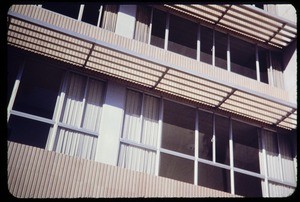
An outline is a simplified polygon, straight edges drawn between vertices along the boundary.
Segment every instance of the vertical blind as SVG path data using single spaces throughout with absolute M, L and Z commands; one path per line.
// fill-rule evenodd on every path
M 266 130 L 262 130 L 262 140 L 265 146 L 266 153 L 267 173 L 264 173 L 263 163 L 263 156 L 260 151 L 260 163 L 262 174 L 266 174 L 270 177 L 274 179 L 282 180 L 295 183 L 296 181 L 296 177 L 294 169 L 293 155 L 291 151 L 291 145 L 287 140 L 287 138 L 282 136 L 283 135 L 278 134 L 279 143 L 278 145 L 277 134 Z M 277 197 L 288 196 L 294 192 L 294 188 L 268 181 L 270 182 L 268 183 L 269 195 L 271 197 Z M 263 196 L 266 196 L 266 191 L 264 183 L 266 183 L 262 179 L 262 186 Z
M 101 27 L 107 30 L 114 32 L 116 27 L 117 15 L 118 9 L 118 5 L 105 5 L 104 8 L 103 18 L 102 20 Z
M 127 93 L 125 114 L 124 121 L 122 137 L 123 139 L 132 141 L 133 142 L 154 147 L 156 147 L 158 135 L 159 106 L 159 99 L 148 95 L 144 95 L 140 93 L 129 90 Z M 155 174 L 155 164 L 156 152 L 140 147 L 135 146 L 128 143 L 121 143 L 118 164 L 119 166 L 133 170 L 143 172 L 150 174 Z
M 60 118 L 59 122 L 76 128 L 82 128 L 94 132 L 99 132 L 100 122 L 102 107 L 101 103 L 102 99 L 103 86 L 102 82 L 72 73 L 66 75 L 67 76 L 64 82 L 59 98 L 56 105 L 59 105 L 59 102 L 63 102 L 62 111 L 58 113 L 59 107 L 56 107 L 55 114 L 60 113 Z M 75 131 L 71 129 L 62 127 L 58 127 L 57 133 L 55 135 L 53 149 L 55 151 L 69 155 L 89 159 L 94 159 L 97 141 L 97 137 L 93 135 L 86 133 Z M 52 127 L 49 133 L 55 132 Z
M 150 19 L 151 17 L 151 11 L 149 7 L 138 5 L 137 7 L 136 20 L 135 31 L 134 35 L 134 39 L 138 40 L 139 41 L 147 43 L 148 41 Z

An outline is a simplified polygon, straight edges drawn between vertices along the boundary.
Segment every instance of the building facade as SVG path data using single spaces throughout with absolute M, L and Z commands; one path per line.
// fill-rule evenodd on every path
M 20 198 L 102 197 L 287 197 L 295 191 L 297 179 L 297 145 L 296 38 L 297 32 L 295 11 L 292 5 L 189 5 L 173 4 L 151 5 L 125 5 L 93 3 L 80 4 L 47 3 L 40 5 L 12 5 L 7 13 L 7 68 L 8 188 L 11 194 Z

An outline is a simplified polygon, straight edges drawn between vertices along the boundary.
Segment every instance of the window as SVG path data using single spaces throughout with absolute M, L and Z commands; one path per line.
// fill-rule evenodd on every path
M 194 167 L 194 161 L 172 155 L 161 153 L 160 162 L 159 176 L 165 177 L 185 182 L 189 183 L 193 183 L 194 171 L 193 173 Z
M 100 7 L 101 5 L 97 3 L 85 3 L 84 6 L 83 15 L 82 13 L 82 18 L 81 20 L 90 24 L 97 26 L 99 15 L 101 14 L 100 11 Z
M 227 169 L 222 168 L 202 163 L 198 163 L 198 185 L 214 189 L 230 193 L 230 171 Z
M 44 123 L 39 121 L 28 119 L 21 117 L 13 115 L 11 115 L 8 125 L 8 140 L 11 141 L 36 147 L 43 148 L 45 148 L 49 131 L 50 127 L 50 124 Z
M 229 119 L 226 117 L 215 115 L 215 131 L 216 157 L 216 161 L 220 163 L 228 165 L 230 164 L 229 155 Z
M 8 140 L 56 151 L 62 153 L 73 156 L 77 156 L 88 159 L 94 159 L 101 118 L 103 91 L 104 86 L 102 82 L 89 77 L 70 72 L 67 72 L 59 68 L 52 66 L 41 60 L 31 61 L 33 60 L 26 60 L 23 71 L 19 71 L 20 77 L 15 81 L 19 83 L 16 93 L 16 97 L 11 97 L 9 102 L 14 103 L 11 111 L 9 108 L 8 133 Z M 9 63 L 8 69 L 14 69 L 15 63 Z M 15 74 L 8 74 L 10 81 L 14 80 Z
M 117 19 L 117 15 L 119 7 L 118 5 L 104 5 L 103 10 L 103 14 L 101 20 L 101 26 L 102 28 L 110 31 L 115 32 L 116 25 Z
M 165 12 L 155 9 L 153 9 L 152 28 L 151 36 L 151 40 L 150 44 L 161 48 L 164 48 L 165 33 L 166 25 L 166 21 L 167 17 Z
M 151 8 L 147 6 L 137 5 L 136 20 L 135 28 L 134 39 L 135 39 L 142 42 L 148 43 L 149 37 L 149 28 L 151 17 Z
M 213 39 L 213 30 L 204 26 L 201 26 L 200 43 L 201 41 L 200 54 L 200 61 L 203 62 L 210 64 L 212 64 L 212 57 Z
M 221 32 L 217 31 L 215 31 L 215 66 L 223 69 L 227 69 L 227 35 Z
M 190 107 L 166 100 L 164 102 L 164 117 L 162 134 L 162 138 L 161 147 L 167 149 L 186 154 L 190 155 L 194 155 L 194 142 L 195 138 L 194 134 L 195 128 L 195 109 Z
M 213 114 L 211 113 L 199 110 L 198 114 L 199 124 L 199 158 L 207 159 L 212 161 L 213 159 Z
M 120 148 L 119 153 L 118 165 L 122 167 L 131 169 L 137 171 L 145 172 L 151 174 L 155 174 L 156 150 L 158 138 L 158 124 L 159 118 L 160 102 L 159 98 L 138 92 L 130 90 L 128 90 L 127 93 L 123 129 L 121 139 L 121 144 Z
M 255 60 L 256 62 L 255 53 L 255 46 L 252 44 L 238 38 L 231 36 L 230 39 L 230 46 L 231 66 L 231 71 L 248 77 L 254 79 L 256 79 L 256 65 Z
M 197 43 L 197 24 L 191 21 L 174 15 L 170 15 L 169 35 L 168 50 L 175 52 L 188 57 L 196 59 L 196 55 L 197 49 L 196 45 Z
M 43 8 L 59 13 L 75 19 L 79 18 L 78 17 L 80 6 L 80 4 L 78 3 L 60 3 L 56 2 L 52 3 L 51 2 L 47 3 L 43 3 L 42 6 Z
M 260 173 L 259 162 L 259 155 L 258 134 L 258 128 L 254 126 L 250 125 L 240 122 L 236 121 L 232 121 L 233 134 L 233 138 L 234 146 L 233 144 L 234 156 L 234 166 L 240 168 L 258 173 Z

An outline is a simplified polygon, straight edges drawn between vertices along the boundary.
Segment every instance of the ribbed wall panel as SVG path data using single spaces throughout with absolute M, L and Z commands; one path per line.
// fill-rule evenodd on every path
M 8 142 L 8 189 L 14 196 L 22 198 L 54 198 L 99 197 L 235 197 L 237 196 L 227 193 L 170 179 L 133 171 L 84 159 L 78 158 L 17 143 L 12 142 Z

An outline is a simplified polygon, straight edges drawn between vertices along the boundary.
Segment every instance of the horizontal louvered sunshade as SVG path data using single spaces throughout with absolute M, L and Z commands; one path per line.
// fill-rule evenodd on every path
M 161 61 L 158 61 L 145 55 L 134 52 L 128 49 L 107 43 L 48 23 L 25 16 L 9 10 L 8 14 L 10 21 L 8 29 L 8 44 L 69 63 L 96 71 L 155 89 L 187 99 L 254 119 L 269 124 L 275 125 L 289 129 L 295 129 L 297 125 L 297 106 L 293 104 L 280 99 L 245 88 L 209 77 L 193 70 L 184 68 Z
M 193 5 L 172 4 L 172 5 L 165 4 L 164 6 L 171 9 L 178 11 L 190 16 L 201 19 L 201 20 L 213 25 L 221 27 L 233 32 L 249 37 L 264 43 L 280 48 L 287 46 L 288 44 L 296 38 L 297 33 L 297 29 L 295 24 L 279 18 L 279 17 L 267 14 L 259 9 L 252 6 L 244 5 L 214 5 L 210 4 L 204 5 L 197 4 Z

